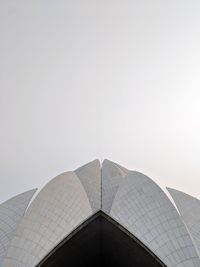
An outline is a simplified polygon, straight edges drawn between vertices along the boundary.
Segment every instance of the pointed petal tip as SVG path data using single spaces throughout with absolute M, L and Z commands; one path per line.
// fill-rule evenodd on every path
M 98 166 L 99 168 L 101 165 L 100 160 L 99 159 L 95 159 L 95 160 L 89 162 L 85 164 L 74 170 L 74 172 L 78 171 L 79 170 L 88 166 L 88 167 L 94 165 Z

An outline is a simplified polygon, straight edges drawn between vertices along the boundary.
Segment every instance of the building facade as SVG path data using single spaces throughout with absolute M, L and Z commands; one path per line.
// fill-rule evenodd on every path
M 0 267 L 31 267 L 40 266 L 44 267 L 67 266 L 71 267 L 88 266 L 108 266 L 112 265 L 119 266 L 155 267 L 159 266 L 176 267 L 200 267 L 199 249 L 200 245 L 200 201 L 174 189 L 168 189 L 178 207 L 176 208 L 164 192 L 153 180 L 141 173 L 134 171 L 130 171 L 119 165 L 108 160 L 104 160 L 102 166 L 97 159 L 77 169 L 61 174 L 50 181 L 37 195 L 31 202 L 35 190 L 28 191 L 0 205 Z

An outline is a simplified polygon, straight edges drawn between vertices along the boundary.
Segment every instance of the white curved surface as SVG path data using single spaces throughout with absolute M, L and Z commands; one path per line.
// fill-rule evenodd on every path
M 92 210 L 89 201 L 82 184 L 77 176 L 72 172 L 67 172 L 58 176 L 49 182 L 40 192 L 30 206 L 20 224 L 8 250 L 3 267 L 33 267 L 37 264 L 65 237 L 75 228 L 92 214 Z
M 13 236 L 17 227 L 23 216 L 31 199 L 36 191 L 36 189 L 31 190 L 18 195 L 8 200 L 0 205 L 0 266 L 2 266 L 2 263 L 7 250 Z
M 200 267 L 200 261 L 196 250 L 193 244 L 190 236 L 177 211 L 166 195 L 159 186 L 146 176 L 137 172 L 130 172 L 121 166 L 108 160 L 104 160 L 101 170 L 99 161 L 95 160 L 79 168 L 73 172 L 63 173 L 52 180 L 43 188 L 30 205 L 13 236 L 2 267 L 33 267 L 37 264 L 57 245 L 80 224 L 101 208 L 105 212 L 128 230 L 139 239 L 169 267 Z
M 169 267 L 181 267 L 185 266 L 190 267 L 200 267 L 200 261 L 191 239 L 175 208 L 160 187 L 149 178 L 141 173 L 135 172 L 129 172 L 120 186 L 115 196 L 110 213 L 111 217 L 115 219 L 132 233 L 146 245 L 151 250 Z
M 84 188 L 86 192 L 92 208 L 93 212 L 98 211 L 100 208 L 101 210 L 101 168 L 99 160 L 95 160 L 75 170 L 75 173 L 78 177 L 83 185 Z
M 104 212 L 109 214 L 115 195 L 118 189 L 120 184 L 122 183 L 123 179 L 128 171 L 124 168 L 118 165 L 113 162 L 106 159 L 103 161 L 102 168 L 102 209 Z
M 180 213 L 181 217 L 186 225 L 198 249 L 198 250 L 200 254 L 200 200 L 187 194 L 177 190 L 171 188 L 167 188 L 167 189 L 171 195 Z

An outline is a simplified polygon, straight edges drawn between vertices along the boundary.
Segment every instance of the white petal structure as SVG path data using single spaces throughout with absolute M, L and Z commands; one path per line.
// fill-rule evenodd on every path
M 107 213 L 109 213 L 114 199 L 116 193 L 120 185 L 123 181 L 123 179 L 126 175 L 128 172 L 128 170 L 118 165 L 117 164 L 106 159 L 106 160 L 103 161 L 102 168 L 102 210 Z
M 121 183 L 116 194 L 111 208 L 110 215 L 113 218 L 126 228 L 132 233 L 156 254 L 166 265 L 171 267 L 175 266 L 179 267 L 186 266 L 200 266 L 200 262 L 198 256 L 191 239 L 175 208 L 166 195 L 160 188 L 159 186 L 146 176 L 137 172 L 129 172 L 123 179 L 123 183 Z
M 168 267 L 200 267 L 200 259 L 190 236 L 176 209 L 161 188 L 149 178 L 141 173 L 129 171 L 123 167 L 117 164 L 107 160 L 104 161 L 101 168 L 99 160 L 95 160 L 72 172 L 63 173 L 52 180 L 43 188 L 32 202 L 22 219 L 11 241 L 2 266 L 5 267 L 34 267 L 38 264 L 58 245 L 79 226 L 98 211 L 105 213 L 125 228 L 155 255 Z
M 179 211 L 181 216 L 189 231 L 194 240 L 200 254 L 200 200 L 187 194 L 177 190 L 171 188 L 167 188 L 167 189 L 171 195 Z
M 93 212 L 97 211 L 101 209 L 101 168 L 99 160 L 94 160 L 94 161 L 87 164 L 82 167 L 77 169 L 75 172 L 75 173 L 79 178 L 86 192 L 92 208 Z
M 74 172 L 67 172 L 58 176 L 49 182 L 40 192 L 30 206 L 17 231 L 15 236 L 12 241 L 7 253 L 7 257 L 4 262 L 4 266 L 11 267 L 32 267 L 39 263 L 43 258 L 49 252 L 67 235 L 75 228 L 92 214 L 92 209 L 87 195 L 81 182 Z
M 0 267 L 1 265 L 4 257 L 6 253 L 8 247 L 17 227 L 22 218 L 29 203 L 31 199 L 36 191 L 36 189 L 31 190 L 18 195 L 8 200 L 0 205 Z

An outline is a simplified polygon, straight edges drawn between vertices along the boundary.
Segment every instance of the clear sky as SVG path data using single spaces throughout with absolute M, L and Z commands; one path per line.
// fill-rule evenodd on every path
M 163 188 L 167 186 L 179 189 L 200 198 L 200 15 L 200 0 L 194 0 L 72 0 L 0 0 L 0 203 L 14 195 L 36 187 L 40 188 L 53 177 L 66 170 L 72 170 L 96 158 L 108 158 L 128 168 L 140 171 L 151 177 Z

